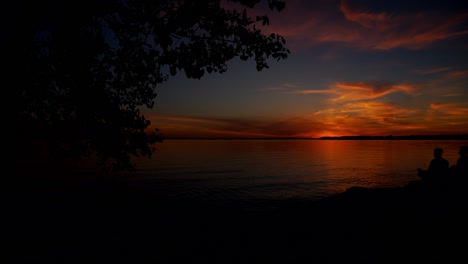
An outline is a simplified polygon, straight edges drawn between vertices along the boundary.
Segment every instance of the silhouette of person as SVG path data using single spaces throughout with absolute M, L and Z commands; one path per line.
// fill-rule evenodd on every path
M 420 179 L 427 180 L 431 180 L 442 179 L 443 177 L 444 176 L 448 174 L 449 170 L 449 161 L 442 157 L 443 152 L 443 148 L 434 148 L 434 152 L 433 153 L 434 159 L 431 160 L 429 166 L 427 170 L 423 170 L 419 168 L 418 169 L 418 176 L 422 178 Z
M 460 146 L 459 150 L 458 152 L 460 156 L 457 160 L 456 165 L 454 165 L 450 168 L 451 172 L 451 176 L 452 175 L 456 177 L 460 177 L 465 176 L 463 177 L 468 177 L 468 146 Z

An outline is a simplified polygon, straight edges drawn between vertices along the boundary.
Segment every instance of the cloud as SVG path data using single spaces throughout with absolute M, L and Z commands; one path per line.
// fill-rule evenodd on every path
M 468 105 L 464 103 L 431 103 L 426 110 L 415 106 L 404 106 L 400 104 L 381 102 L 374 99 L 368 100 L 341 102 L 335 101 L 316 111 L 305 115 L 281 119 L 277 118 L 252 118 L 248 119 L 236 118 L 224 118 L 181 116 L 158 114 L 147 117 L 152 121 L 152 126 L 160 128 L 162 138 L 278 138 L 311 137 L 354 135 L 400 135 L 438 133 L 465 133 L 468 126 Z
M 426 10 L 399 12 L 399 10 L 384 10 L 374 11 L 368 6 L 358 6 L 349 0 L 337 1 L 316 1 L 306 4 L 300 1 L 289 1 L 286 9 L 275 18 L 283 23 L 272 24 L 270 30 L 283 35 L 294 50 L 313 46 L 323 43 L 339 43 L 364 49 L 379 50 L 389 50 L 397 48 L 403 48 L 415 50 L 422 49 L 434 43 L 461 36 L 468 35 L 468 29 L 465 22 L 468 18 L 468 12 L 453 10 Z
M 447 131 L 447 133 L 466 133 L 468 125 L 468 104 L 464 103 L 431 103 L 426 111 L 424 121 L 433 124 L 434 129 L 438 129 L 440 131 Z
M 452 119 L 455 117 L 459 117 L 463 119 L 468 120 L 468 106 L 467 104 L 455 103 L 431 103 L 429 108 L 432 115 L 437 114 L 439 115 L 439 118 L 448 118 Z
M 289 91 L 289 93 L 296 94 L 305 94 L 303 95 L 312 94 L 339 94 L 339 92 L 333 90 L 329 90 L 311 89 L 303 89 L 299 90 Z
M 383 81 L 365 82 L 336 82 L 324 89 L 303 89 L 302 87 L 295 85 L 291 85 L 287 87 L 283 85 L 275 88 L 266 88 L 269 90 L 275 90 L 290 94 L 301 94 L 305 95 L 314 94 L 329 94 L 331 101 L 346 101 L 365 100 L 374 99 L 394 93 L 400 92 L 413 95 L 416 95 L 419 88 L 419 86 L 415 84 L 396 83 L 382 80 Z
M 458 70 L 456 71 L 452 71 L 446 74 L 445 77 L 448 79 L 465 78 L 468 77 L 468 70 Z
M 260 89 L 263 90 L 280 91 L 285 91 L 298 88 L 299 87 L 301 87 L 298 84 L 286 82 L 287 83 L 283 83 L 277 86 L 262 88 Z
M 415 73 L 420 74 L 432 74 L 444 72 L 448 71 L 452 69 L 452 67 L 441 67 L 439 68 L 423 69 L 419 70 L 415 70 Z
M 282 121 L 266 120 L 258 118 L 254 119 L 221 118 L 205 117 L 181 116 L 159 114 L 157 115 L 152 115 L 148 117 L 156 127 L 161 131 L 161 135 L 166 138 L 264 138 L 287 137 L 295 137 L 304 126 L 304 124 L 300 127 L 298 121 Z
M 353 130 L 358 119 L 366 123 L 365 119 L 359 118 L 347 118 L 343 115 L 342 119 L 347 121 L 340 125 L 339 122 L 340 118 L 337 116 L 331 119 L 321 116 L 317 119 L 317 115 L 307 115 L 288 118 L 280 120 L 268 120 L 258 119 L 254 120 L 230 119 L 221 119 L 205 117 L 196 117 L 176 116 L 156 115 L 152 117 L 153 124 L 160 129 L 160 133 L 163 138 L 284 138 L 317 137 L 331 135 L 348 135 L 358 131 Z
M 443 94 L 442 96 L 447 97 L 460 97 L 465 96 L 465 94 L 459 93 L 451 93 L 447 94 Z
M 330 125 L 336 125 L 345 122 L 352 127 L 356 125 L 355 121 L 359 119 L 359 123 L 366 123 L 366 125 L 361 127 L 378 127 L 390 125 L 406 126 L 411 123 L 412 117 L 420 111 L 414 108 L 405 108 L 400 105 L 373 101 L 363 101 L 361 102 L 352 102 L 341 105 L 339 107 L 315 112 L 314 115 L 328 121 L 324 122 Z
M 388 81 L 378 81 L 374 82 L 337 82 L 328 89 L 339 96 L 330 99 L 333 101 L 349 101 L 364 100 L 375 99 L 387 95 L 398 92 L 402 92 L 408 94 L 416 94 L 415 91 L 418 90 L 418 87 L 414 85 L 393 83 Z
M 468 75 L 468 70 L 458 69 L 456 70 L 452 68 L 446 67 L 448 68 L 436 68 L 424 70 L 419 70 L 415 72 L 422 74 L 437 74 L 433 79 L 427 78 L 423 81 L 420 81 L 416 87 L 419 87 L 417 92 L 421 94 L 423 91 L 425 96 L 436 97 L 454 97 L 453 100 L 457 99 L 462 100 L 467 95 L 466 82 Z
M 343 0 L 340 5 L 340 9 L 347 20 L 357 23 L 361 26 L 361 30 L 366 36 L 365 40 L 361 40 L 360 44 L 378 50 L 387 50 L 400 47 L 411 49 L 421 49 L 435 42 L 454 37 L 468 34 L 468 30 L 458 28 L 468 18 L 468 14 L 464 13 L 460 14 L 442 14 L 428 11 L 415 13 L 403 14 L 393 14 L 382 12 L 377 13 L 354 8 L 349 0 Z
M 294 83 L 284 83 L 277 86 L 263 88 L 260 90 L 273 91 L 278 91 L 282 93 L 289 94 L 301 94 L 305 95 L 310 94 L 335 94 L 339 92 L 333 90 L 327 89 L 304 89 L 305 85 L 301 85 Z
M 291 119 L 279 122 L 272 126 L 264 125 L 262 132 L 268 131 L 272 134 L 284 136 L 303 136 L 316 137 L 328 135 L 334 136 L 345 135 L 400 135 L 438 133 L 462 133 L 468 126 L 468 105 L 464 103 L 454 103 L 432 104 L 429 110 L 420 105 L 427 99 L 436 96 L 447 98 L 446 100 L 454 100 L 456 92 L 447 93 L 447 87 L 434 94 L 433 87 L 425 83 L 401 83 L 383 80 L 380 81 L 361 81 L 353 82 L 337 81 L 329 85 L 324 89 L 304 89 L 305 85 L 281 85 L 284 89 L 281 93 L 308 95 L 323 95 L 328 96 L 329 100 L 317 106 L 317 110 L 306 117 Z M 424 73 L 437 72 L 446 72 L 443 77 L 447 74 L 454 72 L 453 76 L 465 76 L 464 71 L 457 71 L 447 72 L 450 68 L 435 68 L 423 71 Z M 394 94 L 404 94 L 408 101 L 395 100 L 401 97 L 387 97 Z M 436 87 L 442 87 L 439 83 Z

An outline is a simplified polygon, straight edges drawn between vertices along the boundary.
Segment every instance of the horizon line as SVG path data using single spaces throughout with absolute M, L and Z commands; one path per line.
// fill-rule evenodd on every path
M 392 135 L 380 136 L 360 135 L 350 136 L 352 135 L 336 136 L 310 137 L 168 137 L 166 138 L 162 137 L 163 140 L 312 140 L 345 139 L 363 139 L 361 140 L 370 139 L 450 139 L 461 140 L 465 139 L 468 140 L 468 134 L 439 134 L 435 135 L 424 134 L 420 135 L 398 135 L 394 136 Z

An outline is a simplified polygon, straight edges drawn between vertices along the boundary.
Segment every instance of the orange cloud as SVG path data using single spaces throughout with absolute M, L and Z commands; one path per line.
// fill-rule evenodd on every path
M 468 70 L 460 70 L 456 71 L 453 71 L 446 74 L 445 77 L 448 79 L 463 78 L 468 77 Z
M 442 131 L 448 133 L 466 133 L 468 128 L 468 105 L 461 103 L 431 103 L 428 108 L 425 116 L 424 121 L 432 124 L 432 128 L 435 130 Z
M 407 127 L 413 122 L 412 117 L 418 114 L 419 110 L 410 108 L 405 108 L 399 105 L 372 101 L 361 102 L 353 102 L 340 105 L 339 108 L 333 108 L 322 111 L 318 111 L 314 114 L 318 119 L 323 119 L 325 124 L 332 126 L 346 124 L 347 127 L 356 127 L 365 128 L 372 127 L 376 128 L 387 129 L 390 124 L 393 129 L 397 126 L 403 128 Z
M 397 84 L 385 81 L 381 81 L 377 82 L 338 82 L 331 86 L 330 89 L 340 96 L 332 99 L 332 101 L 345 101 L 364 100 L 373 99 L 397 92 L 403 92 L 409 94 L 413 94 L 417 90 L 417 86 L 406 84 Z
M 315 101 L 314 96 L 300 98 L 311 98 L 311 106 L 303 110 L 301 116 L 291 116 L 286 103 L 280 111 L 273 113 L 268 117 L 257 117 L 241 118 L 235 117 L 181 116 L 160 114 L 156 115 L 149 112 L 147 118 L 152 121 L 152 126 L 160 129 L 162 138 L 286 138 L 354 135 L 400 135 L 417 134 L 466 133 L 468 126 L 468 104 L 459 97 L 454 96 L 460 93 L 455 89 L 447 90 L 447 86 L 439 83 L 409 84 L 386 81 L 368 82 L 336 82 L 323 89 L 302 89 L 306 85 L 293 83 L 283 83 L 274 89 L 280 89 L 279 93 L 290 94 L 320 94 L 329 97 L 329 100 Z M 388 103 L 389 99 L 395 100 L 401 97 L 387 97 L 396 93 L 401 93 L 407 95 L 418 95 L 418 97 L 404 96 L 405 100 L 398 103 Z M 443 98 L 446 102 L 419 105 L 429 98 Z M 456 76 L 464 76 L 457 72 Z
M 364 100 L 375 99 L 392 93 L 401 92 L 408 94 L 416 95 L 417 90 L 419 90 L 419 86 L 414 84 L 395 83 L 387 81 L 377 81 L 375 82 L 336 82 L 328 87 L 327 89 L 301 89 L 297 86 L 291 86 L 287 87 L 283 86 L 277 87 L 275 89 L 267 88 L 269 90 L 281 90 L 285 93 L 294 94 L 302 94 L 306 95 L 311 94 L 328 94 L 336 96 L 330 100 L 335 101 L 347 101 Z
M 161 131 L 160 134 L 163 138 L 286 138 L 317 137 L 335 135 L 337 136 L 354 134 L 371 133 L 378 135 L 382 133 L 381 129 L 377 127 L 373 127 L 368 125 L 376 122 L 355 116 L 351 117 L 346 115 L 346 113 L 334 115 L 333 117 L 328 116 L 321 114 L 308 115 L 280 120 L 242 120 L 230 119 L 222 120 L 214 118 L 173 116 L 157 115 L 151 117 L 153 125 Z
M 159 127 L 162 138 L 287 138 L 356 135 L 398 135 L 440 133 L 465 133 L 468 126 L 468 106 L 463 104 L 431 104 L 427 110 L 371 100 L 365 101 L 352 101 L 344 103 L 332 102 L 330 105 L 311 114 L 283 119 L 267 118 L 248 119 L 196 117 L 165 115 L 160 114 L 147 117 L 152 121 L 152 127 Z
M 433 103 L 431 104 L 430 105 L 430 112 L 433 113 L 438 113 L 440 117 L 448 117 L 452 119 L 455 117 L 460 117 L 466 120 L 468 119 L 468 105 L 464 105 L 460 103 Z

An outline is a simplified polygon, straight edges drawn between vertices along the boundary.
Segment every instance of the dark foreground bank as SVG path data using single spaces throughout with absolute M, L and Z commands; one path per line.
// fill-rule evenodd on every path
M 150 190 L 130 190 L 124 180 L 79 180 L 55 181 L 31 180 L 14 184 L 4 190 L 3 222 L 4 232 L 2 236 L 4 252 L 8 253 L 9 263 L 398 263 L 467 263 L 468 212 L 466 182 L 458 180 L 440 185 L 431 185 L 416 181 L 401 188 L 376 189 L 352 188 L 343 193 L 317 201 L 292 200 L 233 202 L 222 201 L 214 202 L 165 200 Z

